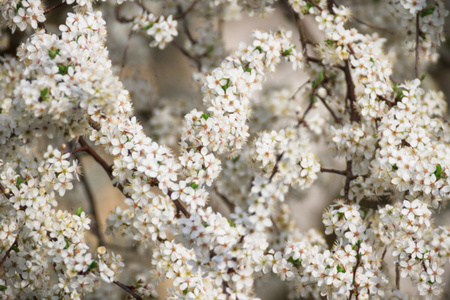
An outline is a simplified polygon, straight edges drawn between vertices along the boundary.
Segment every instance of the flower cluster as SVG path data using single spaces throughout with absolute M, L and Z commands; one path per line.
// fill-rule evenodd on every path
M 30 25 L 34 30 L 38 30 L 38 24 L 44 22 L 46 19 L 44 15 L 43 3 L 39 0 L 13 0 L 11 1 L 3 1 L 0 4 L 0 11 L 2 18 L 0 25 L 5 25 L 11 28 L 13 34 L 18 27 L 22 32 Z
M 150 44 L 151 47 L 159 47 L 159 49 L 164 49 L 168 43 L 169 43 L 178 35 L 177 28 L 177 21 L 173 20 L 172 14 L 167 17 L 163 16 L 157 17 L 151 13 L 143 10 L 138 16 L 134 18 L 132 30 L 137 31 L 143 30 L 148 36 L 154 38 Z

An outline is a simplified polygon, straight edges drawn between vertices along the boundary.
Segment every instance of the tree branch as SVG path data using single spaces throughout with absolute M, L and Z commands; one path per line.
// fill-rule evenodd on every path
M 143 299 L 140 295 L 133 291 L 134 287 L 131 287 L 124 284 L 118 281 L 114 281 L 113 283 L 128 293 L 136 299 L 139 300 L 143 300 Z

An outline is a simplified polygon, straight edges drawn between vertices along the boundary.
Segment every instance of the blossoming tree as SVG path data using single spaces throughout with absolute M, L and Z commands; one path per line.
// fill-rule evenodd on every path
M 257 299 L 257 282 L 272 273 L 285 282 L 290 298 L 367 299 L 407 299 L 399 279 L 408 277 L 420 295 L 430 298 L 443 296 L 444 267 L 450 256 L 450 226 L 435 226 L 434 217 L 450 198 L 450 126 L 445 119 L 446 105 L 443 93 L 426 88 L 422 80 L 428 64 L 438 61 L 446 11 L 442 0 L 387 0 L 363 2 L 363 9 L 382 17 L 360 19 L 350 9 L 362 10 L 354 1 L 313 0 L 309 1 L 201 0 L 127 1 L 60 0 L 56 2 L 36 0 L 2 0 L 0 4 L 2 36 L 22 40 L 19 46 L 2 45 L 12 51 L 0 58 L 0 292 L 1 299 L 81 299 L 101 294 L 102 290 L 121 289 L 128 297 L 138 299 L 157 298 L 156 286 L 167 278 L 173 280 L 167 297 L 171 299 Z M 168 109 L 154 108 L 150 124 L 173 124 L 168 127 L 147 127 L 147 121 L 136 118 L 133 103 L 106 48 L 107 26 L 118 22 L 129 25 L 131 35 L 139 32 L 149 37 L 150 47 L 166 48 L 171 43 L 189 59 L 204 100 L 177 120 Z M 74 187 L 74 182 L 85 182 L 78 159 L 81 153 L 89 155 L 104 169 L 114 186 L 126 196 L 123 205 L 114 209 L 106 220 L 107 234 L 118 233 L 126 237 L 128 245 L 140 245 L 147 262 L 134 272 L 135 278 L 119 276 L 128 263 L 110 249 L 99 229 L 100 220 L 93 204 L 92 214 L 58 209 L 58 204 Z M 327 199 L 328 207 L 323 214 L 324 234 L 314 229 L 302 233 L 297 227 L 286 201 L 292 191 L 309 189 L 326 172 L 340 179 L 341 198 Z M 300 42 L 293 41 L 291 32 L 279 28 L 269 32 L 255 30 L 251 44 L 242 43 L 228 54 L 224 48 L 220 25 L 237 7 L 241 13 L 259 16 L 283 9 L 298 30 Z M 297 86 L 259 93 L 282 61 L 307 74 L 309 79 Z M 312 142 L 327 142 L 329 154 L 344 162 L 345 169 L 335 169 L 321 163 Z M 401 56 L 411 68 L 394 76 L 395 55 Z M 313 39 L 305 33 L 305 21 L 312 21 L 321 33 Z M 96 250 L 85 239 L 91 227 L 100 245 Z M 224 202 L 228 209 L 221 212 L 208 205 L 213 198 Z M 388 53 L 384 34 L 397 34 Z M 63 10 L 62 25 L 48 18 Z M 100 154 L 107 152 L 113 161 Z

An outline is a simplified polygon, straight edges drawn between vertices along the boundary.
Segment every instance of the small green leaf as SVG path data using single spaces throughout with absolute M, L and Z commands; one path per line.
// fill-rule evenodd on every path
M 153 27 L 154 23 L 155 22 L 150 21 L 146 27 L 144 27 L 145 32 L 146 31 L 152 27 Z
M 346 270 L 342 267 L 339 265 L 337 265 L 336 268 L 338 273 L 346 273 Z
M 98 263 L 95 261 L 91 261 L 93 262 L 89 265 L 88 269 L 91 270 L 95 269 L 97 267 Z
M 20 185 L 24 182 L 22 178 L 20 177 L 22 176 L 18 176 L 16 180 L 16 187 L 20 187 Z
M 423 74 L 421 77 L 421 81 L 422 81 L 426 78 L 426 74 Z
M 344 217 L 344 213 L 338 211 L 337 214 L 339 219 L 345 218 Z
M 249 72 L 250 73 L 252 69 L 253 68 L 243 68 L 244 70 L 244 72 Z
M 47 101 L 47 96 L 49 92 L 49 89 L 47 88 L 44 89 L 40 91 L 40 96 L 42 101 Z
M 19 9 L 24 7 L 22 3 L 22 1 L 20 1 L 16 6 L 15 11 L 16 15 L 18 13 Z
M 56 65 L 58 66 L 58 71 L 59 69 L 58 73 L 62 75 L 66 75 L 68 72 L 69 65 L 67 66 L 66 66 L 62 64 L 60 64 Z
M 82 207 L 79 207 L 76 212 L 77 217 L 78 216 L 81 216 L 81 214 L 83 211 Z
M 398 171 L 398 167 L 395 163 L 393 166 L 392 164 L 392 170 L 396 171 L 397 169 Z
M 301 266 L 301 260 L 297 259 L 294 260 L 292 256 L 286 261 L 290 262 L 296 266 Z
M 188 294 L 188 289 L 187 287 L 184 291 L 183 289 L 183 294 L 186 295 Z
M 428 15 L 430 15 L 434 13 L 435 7 L 426 7 L 428 8 L 424 8 L 420 13 L 420 17 L 423 18 Z
M 197 189 L 198 188 L 198 184 L 194 182 L 193 181 L 190 185 L 193 189 Z
M 318 76 L 316 80 L 313 81 L 312 86 L 314 88 L 316 88 L 324 79 L 324 73 L 325 72 L 321 71 Z
M 6 291 L 7 290 L 7 286 L 1 285 L 0 286 L 0 291 Z
M 374 66 L 375 64 L 375 60 L 374 62 L 373 58 L 370 58 L 370 63 L 371 61 Z
M 164 164 L 160 161 L 157 161 L 158 165 L 162 165 Z
M 398 83 L 394 83 L 392 86 L 394 93 L 398 88 L 399 84 Z
M 69 240 L 66 238 L 65 240 L 66 244 L 64 249 L 68 249 L 70 247 Z
M 295 47 L 295 46 L 292 47 L 286 50 L 282 53 L 283 56 L 287 56 L 291 55 L 292 52 Z
M 224 91 L 225 93 L 227 89 L 228 89 L 230 81 L 230 79 L 227 79 L 227 80 L 226 84 L 225 84 L 221 86 Z
M 14 246 L 11 246 L 11 248 L 14 252 L 18 253 L 20 250 L 16 245 L 12 245 Z
M 437 166 L 436 164 L 436 171 L 435 169 L 434 173 L 437 179 L 441 179 L 443 177 L 442 174 L 442 167 L 439 163 Z
M 256 49 L 254 50 L 260 50 L 258 51 L 263 52 L 262 48 L 260 46 L 258 46 L 254 48 Z
M 206 227 L 210 226 L 207 222 L 203 222 L 203 225 L 206 229 Z
M 331 269 L 331 267 L 332 266 L 328 265 L 327 264 L 326 269 Z
M 325 39 L 325 43 L 330 46 L 336 45 L 334 44 L 336 43 L 332 40 L 327 39 L 326 41 Z
M 201 115 L 201 119 L 202 118 L 206 120 L 210 117 L 210 114 L 209 113 L 205 113 Z
M 228 219 L 228 223 L 229 223 L 231 227 L 236 227 L 236 224 L 230 219 Z

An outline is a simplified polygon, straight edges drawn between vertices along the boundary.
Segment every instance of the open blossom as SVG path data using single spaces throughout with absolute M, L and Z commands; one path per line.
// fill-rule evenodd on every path
M 406 299 L 405 288 L 397 284 L 400 277 L 410 281 L 417 294 L 429 299 L 444 295 L 446 264 L 450 255 L 450 226 L 442 225 L 440 213 L 450 198 L 450 125 L 445 119 L 447 106 L 443 92 L 430 90 L 420 73 L 426 71 L 425 62 L 436 61 L 444 35 L 444 21 L 448 13 L 441 0 L 393 0 L 360 5 L 321 1 L 288 0 L 283 7 L 290 10 L 289 18 L 300 36 L 299 41 L 283 27 L 270 32 L 255 28 L 249 42 L 236 43 L 233 50 L 224 38 L 231 18 L 266 16 L 281 8 L 272 0 L 163 1 L 159 2 L 126 1 L 66 0 L 52 6 L 41 0 L 8 0 L 0 3 L 0 52 L 10 54 L 0 57 L 0 299 L 80 299 L 84 297 L 111 299 L 124 298 L 115 288 L 133 298 L 157 298 L 156 287 L 168 278 L 167 299 L 255 299 L 265 276 L 277 276 L 283 281 L 289 298 L 368 299 Z M 185 85 L 178 78 L 169 80 L 171 91 L 183 90 L 179 99 L 157 89 L 158 74 L 144 66 L 149 43 L 134 36 L 137 31 L 149 37 L 153 57 L 174 57 L 169 51 L 179 51 L 191 63 L 195 83 Z M 121 198 L 103 220 L 105 205 L 96 202 L 105 198 L 88 162 L 98 164 Z M 326 207 L 321 216 L 324 230 L 299 230 L 294 221 L 305 222 L 312 213 L 301 205 L 311 200 L 320 207 Z M 304 28 L 306 18 L 316 21 L 319 36 Z M 283 61 L 297 73 L 277 73 Z M 176 73 L 184 73 L 190 67 L 176 65 Z M 129 74 L 138 64 L 142 73 Z M 341 198 L 329 201 L 339 190 Z M 115 242 L 105 235 L 121 236 Z

